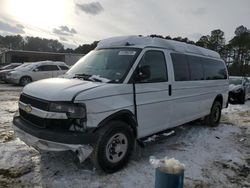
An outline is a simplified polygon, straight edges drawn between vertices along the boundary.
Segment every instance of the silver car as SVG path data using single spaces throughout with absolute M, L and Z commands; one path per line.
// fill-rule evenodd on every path
M 231 76 L 233 77 L 229 77 L 229 102 L 233 104 L 239 103 L 240 104 L 244 104 L 246 99 L 250 98 L 250 80 L 246 77 L 241 77 Z

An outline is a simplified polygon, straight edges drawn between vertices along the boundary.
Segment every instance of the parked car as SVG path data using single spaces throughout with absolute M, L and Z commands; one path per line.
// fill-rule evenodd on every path
M 23 63 L 13 63 L 0 67 L 0 71 L 1 70 L 13 69 L 21 65 Z
M 4 66 L 0 68 L 0 81 L 5 81 L 7 73 L 8 73 L 14 69 L 15 68 L 23 64 L 19 63 L 11 63 L 11 64 Z
M 175 41 L 148 37 L 130 36 L 128 37 L 117 37 L 100 41 L 95 49 L 81 59 L 65 74 L 64 78 L 45 79 L 28 85 L 24 88 L 19 100 L 19 111 L 13 119 L 13 125 L 16 135 L 27 144 L 41 150 L 59 151 L 70 150 L 75 152 L 81 162 L 89 156 L 95 166 L 107 172 L 115 172 L 126 164 L 137 140 L 141 142 L 146 137 L 156 133 L 203 117 L 209 126 L 217 126 L 220 120 L 222 108 L 227 107 L 229 86 L 227 70 L 224 62 L 216 52 L 192 45 Z
M 62 74 L 63 74 L 69 69 L 67 65 L 63 62 L 55 61 L 43 61 L 39 62 L 35 62 L 12 71 L 7 74 L 6 79 L 8 83 L 18 84 L 23 86 L 33 81 L 35 81 L 47 78 L 57 77 Z
M 244 104 L 246 99 L 250 98 L 250 80 L 246 77 L 241 77 L 231 76 L 233 77 L 229 77 L 229 102 L 231 103 L 235 103 Z
M 8 83 L 7 77 L 8 73 L 10 73 L 12 71 L 22 69 L 24 67 L 29 65 L 31 63 L 24 63 L 12 69 L 9 69 L 0 71 L 1 79 L 3 81 L 7 83 Z

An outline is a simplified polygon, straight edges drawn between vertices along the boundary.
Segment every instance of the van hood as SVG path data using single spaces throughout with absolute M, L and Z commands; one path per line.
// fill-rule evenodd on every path
M 82 92 L 98 87 L 99 87 L 106 84 L 105 83 L 95 82 L 85 81 L 77 79 L 54 78 L 53 78 L 49 78 L 51 79 L 46 79 L 38 81 L 31 83 L 24 87 L 23 92 L 23 93 L 33 97 L 50 101 L 70 101 L 76 97 L 76 96 Z

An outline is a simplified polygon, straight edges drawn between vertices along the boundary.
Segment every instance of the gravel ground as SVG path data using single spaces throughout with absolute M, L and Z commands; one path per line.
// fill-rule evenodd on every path
M 4 86 L 0 85 L 0 170 L 0 187 L 65 187 L 89 187 L 94 188 L 107 187 L 111 188 L 124 187 L 128 187 L 141 188 L 154 187 L 154 169 L 150 166 L 148 161 L 150 156 L 154 156 L 160 158 L 167 156 L 176 158 L 186 165 L 185 175 L 185 188 L 193 187 L 200 188 L 204 187 L 219 188 L 223 187 L 236 188 L 250 187 L 250 100 L 244 105 L 230 105 L 228 109 L 224 109 L 220 126 L 213 128 L 207 127 L 200 122 L 195 122 L 180 126 L 175 129 L 175 134 L 164 139 L 149 142 L 145 148 L 137 148 L 127 166 L 119 172 L 112 174 L 105 174 L 94 169 L 92 165 L 88 160 L 81 164 L 79 164 L 74 156 L 71 152 L 60 152 L 56 153 L 52 152 L 39 154 L 37 151 L 29 147 L 17 138 L 14 137 L 13 130 L 11 126 L 12 117 L 17 109 L 17 102 L 21 89 L 13 86 Z

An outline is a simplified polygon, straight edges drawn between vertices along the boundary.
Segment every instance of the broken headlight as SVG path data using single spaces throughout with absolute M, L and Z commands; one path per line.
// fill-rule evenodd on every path
M 80 119 L 85 119 L 86 117 L 86 108 L 85 104 L 81 104 L 77 103 L 76 104 L 72 103 L 63 103 L 57 102 L 59 103 L 51 103 L 49 109 L 50 111 L 55 112 L 62 112 L 66 113 L 69 118 Z

